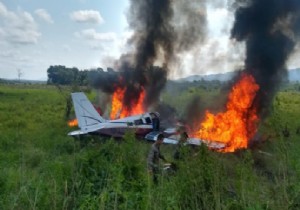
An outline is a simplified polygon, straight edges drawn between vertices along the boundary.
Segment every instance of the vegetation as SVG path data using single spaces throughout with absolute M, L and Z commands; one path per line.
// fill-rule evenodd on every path
M 0 209 L 300 209 L 300 150 L 300 112 L 299 108 L 300 100 L 300 91 L 296 88 L 286 88 L 277 94 L 270 109 L 270 116 L 262 121 L 256 143 L 248 150 L 239 151 L 233 154 L 224 154 L 211 151 L 204 147 L 187 149 L 185 158 L 177 163 L 178 169 L 176 173 L 162 172 L 158 185 L 154 186 L 146 168 L 146 159 L 150 144 L 136 139 L 130 132 L 121 140 L 105 139 L 96 136 L 92 136 L 76 139 L 66 136 L 68 132 L 73 129 L 67 127 L 66 118 L 66 100 L 56 88 L 48 85 L 18 85 L 0 85 L 0 191 Z M 176 108 L 180 113 L 186 107 L 181 101 L 187 101 L 195 95 L 199 95 L 207 107 L 212 105 L 214 100 L 223 93 L 219 88 L 194 85 L 196 86 L 184 88 L 176 95 L 182 99 L 175 101 L 171 96 L 171 92 L 166 91 L 163 95 L 163 99 Z M 173 162 L 172 155 L 175 148 L 171 145 L 163 145 L 161 149 L 168 160 Z M 93 100 L 96 93 L 92 91 L 87 95 Z M 69 87 L 64 87 L 64 92 L 70 91 Z M 290 134 L 286 135 L 285 129 Z
M 104 72 L 102 68 L 92 69 L 88 70 L 84 70 L 80 71 L 77 67 L 70 68 L 63 66 L 59 65 L 57 66 L 51 66 L 47 69 L 48 79 L 47 83 L 49 84 L 60 85 L 77 85 L 81 86 L 86 85 L 92 84 L 91 85 L 95 86 L 97 85 L 93 82 L 97 80 L 97 78 L 103 77 L 103 75 L 107 76 Z M 114 70 L 110 68 L 106 69 L 112 74 L 116 74 Z

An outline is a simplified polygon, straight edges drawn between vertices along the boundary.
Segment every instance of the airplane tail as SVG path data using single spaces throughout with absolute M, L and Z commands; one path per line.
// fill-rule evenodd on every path
M 96 125 L 100 123 L 106 122 L 106 120 L 102 117 L 100 115 L 96 110 L 94 107 L 83 92 L 77 92 L 71 94 L 74 107 L 77 120 L 78 120 L 78 125 L 81 129 L 82 130 L 86 129 L 88 127 Z

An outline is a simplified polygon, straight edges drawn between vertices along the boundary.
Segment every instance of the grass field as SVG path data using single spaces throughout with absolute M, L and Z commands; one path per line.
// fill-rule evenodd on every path
M 70 129 L 65 118 L 66 106 L 66 99 L 55 87 L 43 85 L 0 85 L 0 209 L 300 209 L 300 130 L 300 108 L 300 91 L 287 89 L 277 94 L 270 109 L 270 116 L 262 121 L 257 137 L 259 141 L 253 145 L 252 149 L 240 151 L 233 154 L 224 154 L 210 151 L 203 147 L 194 149 L 186 147 L 187 154 L 183 160 L 178 162 L 179 170 L 174 174 L 170 175 L 162 174 L 159 185 L 153 185 L 146 169 L 146 159 L 150 144 L 135 139 L 133 135 L 128 132 L 122 142 L 98 137 L 86 137 L 79 140 L 66 136 Z M 209 92 L 195 88 L 178 94 L 181 100 L 176 100 L 165 92 L 163 99 L 177 108 L 180 114 L 184 108 L 184 103 L 193 95 L 198 93 L 205 102 L 207 107 L 221 93 L 216 90 Z M 172 161 L 173 146 L 163 144 L 162 151 L 168 159 Z M 289 136 L 284 136 L 282 132 L 287 127 Z M 90 92 L 89 97 L 94 100 L 96 93 Z M 71 90 L 64 90 L 66 94 Z

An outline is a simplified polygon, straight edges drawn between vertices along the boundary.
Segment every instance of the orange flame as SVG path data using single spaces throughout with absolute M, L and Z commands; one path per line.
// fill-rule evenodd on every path
M 211 142 L 215 141 L 225 143 L 227 147 L 221 151 L 226 152 L 233 152 L 237 149 L 246 148 L 248 147 L 248 141 L 253 137 L 257 130 L 257 124 L 259 119 L 257 115 L 257 108 L 252 106 L 254 99 L 259 88 L 253 76 L 245 74 L 243 74 L 241 78 L 233 87 L 229 95 L 229 98 L 226 106 L 228 111 L 214 115 L 208 111 L 206 111 L 205 120 L 201 124 L 200 129 L 196 132 L 194 134 L 195 137 L 210 141 Z
M 112 104 L 110 116 L 111 119 L 123 118 L 128 116 L 133 115 L 142 114 L 144 111 L 143 103 L 145 96 L 145 91 L 143 88 L 139 96 L 139 98 L 136 104 L 131 107 L 127 107 L 123 106 L 123 100 L 126 89 L 127 88 L 117 88 L 112 97 Z
M 110 116 L 111 119 L 115 119 L 119 117 L 121 113 L 120 112 L 122 109 L 122 103 L 125 91 L 125 89 L 117 88 L 113 94 L 112 99 L 111 111 Z
M 69 126 L 72 127 L 78 126 L 78 120 L 76 119 L 72 119 L 74 120 L 69 120 L 68 123 Z

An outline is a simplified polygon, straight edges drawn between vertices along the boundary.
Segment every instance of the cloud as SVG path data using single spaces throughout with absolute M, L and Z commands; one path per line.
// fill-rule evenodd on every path
M 104 21 L 101 15 L 98 11 L 92 10 L 78 10 L 80 11 L 75 11 L 70 14 L 70 16 L 71 20 L 82 23 L 89 23 L 100 24 L 104 22 Z
M 81 37 L 91 41 L 113 41 L 117 39 L 117 37 L 115 33 L 113 32 L 98 33 L 95 29 L 86 29 L 79 32 L 77 32 L 76 35 L 77 37 Z
M 19 50 L 15 50 L 9 49 L 11 50 L 4 50 L 1 52 L 0 53 L 0 58 L 3 57 L 1 58 L 8 59 L 6 60 L 14 63 L 20 63 L 20 62 L 24 64 L 24 63 L 28 63 L 30 61 L 30 57 L 21 53 Z
M 37 9 L 36 11 L 35 9 L 35 14 L 40 18 L 46 22 L 49 23 L 54 23 L 54 22 L 51 17 L 49 13 L 44 9 Z
M 11 50 L 5 50 L 0 52 L 0 57 L 10 58 L 14 56 L 16 53 Z
M 96 50 L 105 50 L 108 46 L 108 48 L 112 48 L 112 46 L 114 46 L 118 39 L 116 34 L 113 32 L 108 32 L 102 33 L 98 32 L 94 29 L 90 28 L 92 29 L 87 29 L 74 33 L 75 37 L 86 40 L 91 49 Z
M 37 43 L 38 39 L 41 35 L 41 34 L 38 30 L 37 24 L 31 14 L 25 11 L 14 12 L 12 11 L 7 10 L 7 9 L 4 4 L 0 2 L 0 25 L 1 31 L 0 35 L 2 39 L 14 44 L 32 44 Z
M 63 50 L 66 52 L 71 52 L 71 47 L 68 45 L 66 44 L 62 46 Z
M 0 16 L 2 16 L 2 17 L 7 15 L 7 11 L 8 12 L 4 4 L 0 2 Z

